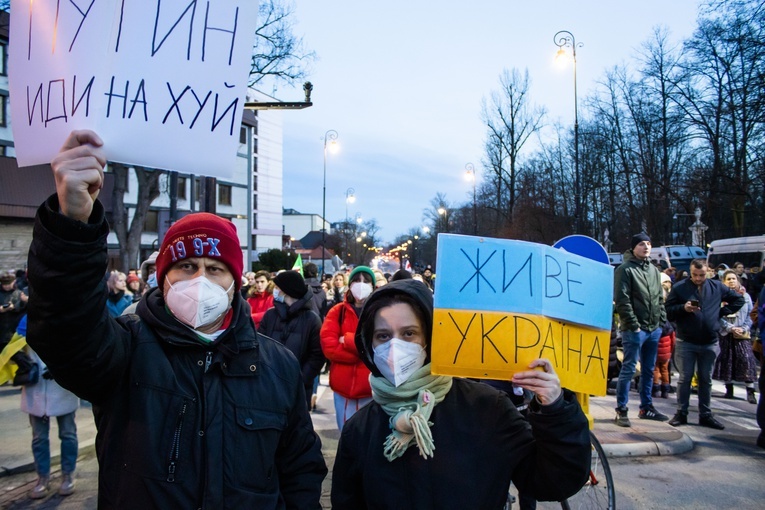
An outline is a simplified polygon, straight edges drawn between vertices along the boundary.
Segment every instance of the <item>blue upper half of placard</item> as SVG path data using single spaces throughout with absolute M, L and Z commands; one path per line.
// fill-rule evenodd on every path
M 449 234 L 438 234 L 437 273 L 435 299 L 435 308 L 466 310 L 480 310 L 536 314 L 600 329 L 611 330 L 613 304 L 613 267 L 545 245 L 521 241 Z

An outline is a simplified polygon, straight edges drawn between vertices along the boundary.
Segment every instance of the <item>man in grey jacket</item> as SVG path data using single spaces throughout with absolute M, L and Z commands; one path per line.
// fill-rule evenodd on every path
M 651 240 L 644 232 L 632 236 L 631 249 L 624 253 L 624 262 L 617 268 L 614 283 L 614 299 L 619 316 L 622 335 L 624 358 L 617 384 L 617 402 L 615 424 L 624 427 L 630 427 L 627 407 L 630 385 L 636 371 L 636 364 L 639 358 L 641 365 L 639 418 L 664 421 L 669 418 L 655 409 L 652 402 L 653 373 L 661 331 L 661 326 L 666 320 L 660 274 L 649 258 L 651 250 Z

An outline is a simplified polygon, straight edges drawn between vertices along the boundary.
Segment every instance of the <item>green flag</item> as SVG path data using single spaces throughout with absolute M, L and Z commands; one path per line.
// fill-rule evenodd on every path
M 292 270 L 299 272 L 302 277 L 303 275 L 303 266 L 301 254 L 298 254 L 297 258 L 294 264 L 293 265 Z

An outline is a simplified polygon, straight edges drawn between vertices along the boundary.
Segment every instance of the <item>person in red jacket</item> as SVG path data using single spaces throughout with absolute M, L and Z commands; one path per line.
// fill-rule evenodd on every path
M 361 309 L 369 296 L 374 291 L 375 279 L 374 272 L 368 266 L 357 266 L 350 274 L 350 285 L 343 302 L 331 308 L 327 314 L 321 329 L 321 345 L 325 356 L 330 362 L 329 384 L 334 393 L 334 400 L 338 429 L 342 430 L 344 424 L 354 413 L 373 399 L 369 382 L 370 371 L 360 358 L 354 339 Z
M 273 284 L 270 280 L 270 274 L 266 271 L 259 271 L 255 274 L 254 283 L 248 290 L 247 301 L 251 309 L 251 315 L 255 324 L 255 328 L 258 328 L 267 310 L 273 307 Z
M 662 326 L 662 333 L 658 344 L 656 364 L 654 368 L 653 383 L 653 389 L 652 393 L 653 397 L 668 398 L 671 382 L 670 378 L 669 363 L 675 343 L 675 333 L 674 328 L 670 322 L 666 321 Z M 669 275 L 663 273 L 660 275 L 665 300 L 672 286 L 672 282 Z

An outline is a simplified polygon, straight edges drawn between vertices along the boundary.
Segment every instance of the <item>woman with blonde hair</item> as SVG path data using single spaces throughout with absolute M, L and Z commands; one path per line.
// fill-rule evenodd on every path
M 106 305 L 110 315 L 113 317 L 119 317 L 126 308 L 133 303 L 133 294 L 127 290 L 126 274 L 116 270 L 111 272 L 107 281 L 108 295 Z

